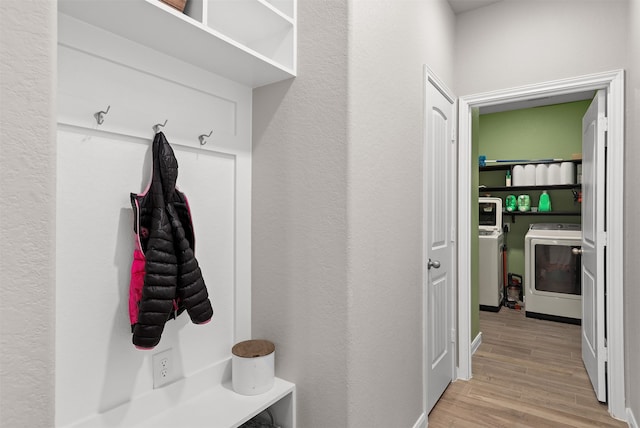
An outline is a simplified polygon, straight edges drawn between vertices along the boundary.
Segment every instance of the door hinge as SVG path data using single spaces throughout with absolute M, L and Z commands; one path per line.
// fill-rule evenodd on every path
M 598 126 L 599 132 L 603 132 L 604 134 L 604 149 L 608 148 L 608 127 L 609 123 L 608 118 L 607 116 L 603 116 L 598 119 Z
M 457 137 L 456 132 L 456 128 L 454 127 L 452 127 L 451 134 L 451 142 L 454 143 L 455 143 Z
M 451 338 L 450 338 L 452 343 L 455 343 L 457 338 L 457 334 L 456 329 L 451 329 Z
M 455 227 L 452 227 L 451 229 L 450 242 L 456 242 L 456 231 Z
M 604 116 L 602 117 L 600 117 L 599 120 L 598 125 L 601 130 L 606 132 L 607 130 L 608 132 L 608 117 Z

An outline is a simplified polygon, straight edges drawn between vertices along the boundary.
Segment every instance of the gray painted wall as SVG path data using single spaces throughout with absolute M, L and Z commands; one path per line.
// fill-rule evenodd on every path
M 450 87 L 451 77 L 454 19 L 446 2 L 405 1 L 400 3 L 385 1 L 352 1 L 350 5 L 349 72 L 348 206 L 349 250 L 348 374 L 349 382 L 349 427 L 412 427 L 422 412 L 422 354 L 423 350 L 422 261 L 422 183 L 424 103 L 423 64 L 428 64 Z
M 298 389 L 298 422 L 300 427 L 362 427 L 413 426 L 422 414 L 422 333 L 421 250 L 423 64 L 428 64 L 449 86 L 452 81 L 454 17 L 445 0 L 434 2 L 406 1 L 400 3 L 383 1 L 299 2 L 299 73 L 295 81 L 254 90 L 253 217 L 253 336 L 273 338 L 277 347 L 277 374 L 297 383 Z
M 299 1 L 298 6 L 298 78 L 254 90 L 253 119 L 252 242 L 252 336 L 271 339 L 276 345 L 276 375 L 297 383 L 299 427 L 346 427 L 348 406 L 346 338 L 348 311 L 347 266 L 347 136 L 347 5 L 345 1 Z
M 640 259 L 640 248 L 637 244 L 640 234 L 640 227 L 637 222 L 637 215 L 640 210 L 640 199 L 636 197 L 637 190 L 640 186 L 640 177 L 637 166 L 640 162 L 640 88 L 640 2 L 633 0 L 629 2 L 628 22 L 629 34 L 627 38 L 628 42 L 628 61 L 626 73 L 626 102 L 627 112 L 626 116 L 625 177 L 625 230 L 627 238 L 625 242 L 625 323 L 626 353 L 625 357 L 626 369 L 627 406 L 631 409 L 636 418 L 636 422 L 640 422 L 640 356 L 640 336 L 637 331 L 637 327 L 640 323 L 640 312 L 637 308 L 640 301 L 640 290 L 637 280 L 640 274 L 640 267 L 638 263 Z
M 0 426 L 9 428 L 18 427 L 52 427 L 54 418 L 54 356 L 55 334 L 54 326 L 55 276 L 55 160 L 56 2 L 13 0 L 1 0 L 0 5 L 0 100 L 0 241 L 0 276 L 2 295 L 0 304 Z
M 623 68 L 626 61 L 627 12 L 628 4 L 626 0 L 555 0 L 551 1 L 503 1 L 457 16 L 455 78 L 457 95 L 461 96 L 593 73 Z

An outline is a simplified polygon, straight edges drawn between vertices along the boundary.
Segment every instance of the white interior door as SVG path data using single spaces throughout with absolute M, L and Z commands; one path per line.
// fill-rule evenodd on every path
M 582 188 L 583 194 L 582 221 L 583 238 L 582 244 L 582 355 L 584 364 L 599 401 L 606 402 L 606 390 L 605 367 L 606 358 L 605 327 L 605 286 L 604 263 L 606 235 L 605 226 L 605 183 L 606 105 L 606 94 L 604 90 L 599 90 L 583 118 L 583 138 Z
M 454 164 L 455 146 L 453 138 L 454 120 L 454 99 L 443 86 L 434 78 L 428 75 L 426 87 L 424 166 L 424 216 L 423 220 L 424 246 L 424 260 L 425 362 L 427 412 L 428 414 L 453 378 L 454 368 L 453 291 L 455 287 L 455 268 L 453 260 L 455 238 L 453 200 L 455 185 L 455 171 Z

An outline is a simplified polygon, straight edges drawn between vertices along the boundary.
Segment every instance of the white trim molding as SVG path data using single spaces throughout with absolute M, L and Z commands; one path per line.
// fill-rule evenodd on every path
M 427 418 L 425 414 L 426 413 L 422 413 L 419 418 L 413 426 L 413 428 L 427 428 L 428 424 Z
M 458 208 L 458 290 L 459 366 L 457 372 L 459 379 L 470 379 L 472 375 L 471 362 L 471 319 L 471 288 L 471 232 L 470 227 L 471 205 L 471 170 L 474 163 L 471 157 L 471 108 L 483 107 L 546 97 L 551 97 L 593 90 L 603 89 L 607 90 L 607 113 L 609 118 L 608 139 L 608 157 L 607 180 L 606 222 L 607 234 L 606 276 L 608 290 L 607 309 L 608 367 L 607 383 L 609 412 L 615 418 L 626 420 L 628 413 L 625 405 L 624 352 L 624 273 L 623 269 L 624 213 L 624 70 L 612 71 L 462 97 L 459 101 Z
M 640 428 L 633 412 L 630 408 L 626 408 L 627 418 L 627 422 L 629 427 L 632 428 Z
M 471 355 L 474 355 L 482 343 L 482 332 L 479 332 L 478 334 L 471 344 Z
M 463 97 L 458 100 L 459 109 L 458 120 L 459 127 L 458 132 L 459 139 L 458 144 L 458 294 L 458 362 L 457 375 L 458 379 L 470 380 L 472 374 L 471 359 L 471 267 L 471 192 L 472 181 L 471 144 L 472 139 L 471 130 L 472 123 L 471 110 L 471 104 Z

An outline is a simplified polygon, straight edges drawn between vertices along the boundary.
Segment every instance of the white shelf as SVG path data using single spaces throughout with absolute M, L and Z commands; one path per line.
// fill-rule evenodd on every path
M 238 82 L 254 88 L 294 77 L 296 73 L 296 39 L 295 0 L 270 1 L 258 0 L 193 0 L 187 3 L 185 14 L 157 0 L 58 0 L 59 12 L 73 17 L 148 47 Z
M 282 379 L 276 378 L 273 389 L 263 394 L 252 396 L 239 395 L 233 391 L 229 381 L 208 390 L 186 402 L 176 407 L 170 408 L 136 426 L 136 428 L 173 428 L 182 426 L 216 428 L 232 428 L 237 427 L 268 408 L 272 411 L 277 424 L 285 428 L 295 428 L 295 385 Z
M 276 9 L 286 16 L 290 17 L 294 22 L 296 17 L 295 14 L 295 3 L 290 0 L 265 0 L 265 2 L 270 4 Z
M 290 53 L 293 42 L 293 33 L 295 28 L 293 20 L 265 1 L 255 0 L 209 0 L 206 9 L 206 25 L 222 33 L 251 50 L 272 59 L 287 68 L 293 68 L 293 57 Z

